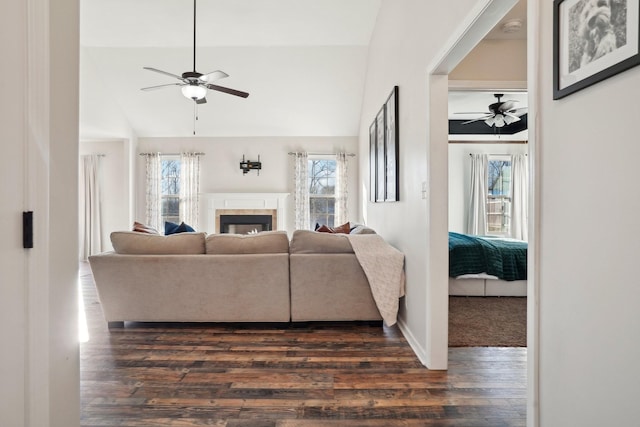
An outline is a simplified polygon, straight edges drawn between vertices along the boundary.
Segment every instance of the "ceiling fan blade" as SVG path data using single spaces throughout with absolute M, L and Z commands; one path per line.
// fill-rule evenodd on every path
M 463 125 L 479 121 L 482 121 L 493 117 L 493 115 L 487 115 L 476 119 L 474 119 L 461 123 L 461 125 Z
M 456 112 L 453 114 L 468 114 L 466 115 L 474 114 L 478 114 L 487 115 L 492 114 L 492 113 L 485 111 L 483 112 Z
M 178 83 L 169 83 L 171 84 L 166 84 L 148 87 L 142 88 L 140 89 L 144 91 L 154 90 L 170 86 L 181 86 L 184 84 Z
M 222 71 L 218 70 L 212 72 L 204 74 L 199 79 L 205 82 L 214 81 L 224 78 L 228 77 L 230 76 L 226 73 Z
M 521 120 L 519 116 L 506 112 L 503 113 L 504 117 L 504 120 L 507 125 L 509 125 L 516 122 Z
M 514 108 L 517 101 L 513 100 L 509 100 L 502 102 L 503 103 L 499 106 L 499 110 L 504 112 L 510 110 Z
M 507 113 L 512 114 L 517 116 L 521 116 L 527 113 L 528 109 L 527 107 L 520 107 L 522 108 L 512 109 L 511 110 L 504 112 Z
M 206 98 L 200 98 L 202 99 L 197 99 L 195 100 L 196 104 L 203 104 L 207 103 L 207 102 Z
M 143 67 L 143 69 L 149 70 L 172 77 L 173 77 L 182 81 L 186 81 L 182 77 L 175 74 L 170 73 L 165 71 L 150 67 Z
M 211 84 L 207 84 L 203 86 L 205 86 L 210 89 L 241 97 L 246 98 L 249 96 L 249 93 L 237 90 L 224 87 Z

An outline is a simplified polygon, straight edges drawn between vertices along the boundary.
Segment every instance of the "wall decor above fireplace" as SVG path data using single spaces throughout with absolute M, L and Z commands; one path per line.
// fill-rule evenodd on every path
M 245 160 L 245 156 L 243 154 L 243 158 L 240 164 L 240 168 L 243 172 L 243 176 L 244 175 L 253 170 L 256 170 L 258 174 L 259 175 L 261 168 L 260 155 L 258 155 L 258 161 L 255 161 Z

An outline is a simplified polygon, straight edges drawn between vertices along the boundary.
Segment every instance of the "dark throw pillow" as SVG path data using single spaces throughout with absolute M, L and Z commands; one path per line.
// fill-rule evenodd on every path
M 194 232 L 195 230 L 190 226 L 182 222 L 179 224 L 174 223 L 166 221 L 165 222 L 165 235 L 169 235 L 178 233 L 189 232 Z

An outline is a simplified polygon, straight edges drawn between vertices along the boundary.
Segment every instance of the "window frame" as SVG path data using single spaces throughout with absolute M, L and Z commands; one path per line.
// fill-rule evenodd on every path
M 308 180 L 309 194 L 309 206 L 310 226 L 314 229 L 316 221 L 317 222 L 331 227 L 335 226 L 335 213 L 336 195 L 337 173 L 337 158 L 333 155 L 308 155 L 308 164 L 309 176 Z M 327 179 L 333 179 L 334 183 L 332 193 L 315 193 L 311 192 L 311 162 L 315 161 L 325 161 L 332 162 L 334 166 L 332 171 L 333 173 Z M 314 199 L 319 200 L 323 199 L 327 201 L 333 200 L 333 212 L 331 212 L 328 204 L 326 212 L 322 213 L 316 217 L 315 212 L 312 208 Z M 319 222 L 318 217 L 326 218 L 326 222 Z
M 504 237 L 511 235 L 511 206 L 513 195 L 513 189 L 511 173 L 512 169 L 512 156 L 507 154 L 495 155 L 490 155 L 487 155 L 487 191 L 485 201 L 487 220 L 487 227 L 486 231 L 488 235 Z M 509 162 L 509 182 L 508 194 L 491 194 L 489 186 L 489 175 L 491 161 L 496 162 Z M 502 218 L 501 223 L 501 230 L 490 229 L 491 225 L 490 216 L 497 216 Z M 501 204 L 502 212 L 491 212 L 490 205 L 497 203 Z
M 180 223 L 180 213 L 178 209 L 178 216 L 165 214 L 165 200 L 176 200 L 179 208 L 180 204 L 180 196 L 181 174 L 182 165 L 180 155 L 160 155 L 160 180 L 159 184 L 160 190 L 160 208 L 161 226 L 164 226 L 165 222 Z M 170 193 L 165 193 L 163 184 L 165 180 L 163 162 L 167 161 L 175 161 L 178 165 L 178 174 L 177 178 L 178 182 L 178 192 L 174 194 Z

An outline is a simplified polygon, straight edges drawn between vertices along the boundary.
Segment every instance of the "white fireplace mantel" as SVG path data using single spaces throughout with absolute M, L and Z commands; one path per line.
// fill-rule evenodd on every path
M 250 209 L 272 209 L 277 211 L 277 230 L 286 230 L 286 206 L 285 202 L 290 193 L 203 193 L 201 195 L 206 202 L 206 214 L 204 220 L 205 232 L 212 234 L 216 232 L 216 210 L 221 209 L 241 209 L 245 210 Z

